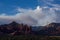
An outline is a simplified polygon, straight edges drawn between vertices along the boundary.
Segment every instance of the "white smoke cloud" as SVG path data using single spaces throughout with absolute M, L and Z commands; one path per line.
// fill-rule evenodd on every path
M 22 23 L 30 25 L 34 26 L 32 25 L 37 26 L 43 26 L 53 22 L 56 22 L 57 17 L 56 13 L 57 15 L 56 10 L 58 8 L 52 8 L 44 7 L 42 8 L 39 6 L 38 5 L 36 9 L 28 9 L 18 8 L 17 11 L 19 11 L 16 15 L 12 15 L 10 16 L 5 14 L 1 14 L 0 17 L 0 24 L 4 24 L 9 23 L 13 21 L 15 21 L 19 23 Z

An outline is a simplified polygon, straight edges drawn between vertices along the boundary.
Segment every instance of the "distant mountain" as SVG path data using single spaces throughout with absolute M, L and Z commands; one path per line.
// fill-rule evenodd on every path
M 43 26 L 43 30 L 42 28 L 38 33 L 38 34 L 43 35 L 51 35 L 55 36 L 53 35 L 60 36 L 60 23 L 51 23 L 49 24 L 44 27 Z
M 60 36 L 60 23 L 51 23 L 45 26 L 35 27 L 33 27 L 33 29 L 32 33 L 38 35 L 48 35 L 52 36 L 50 35 L 56 36 Z M 40 28 L 43 27 L 42 29 Z
M 44 26 L 32 26 L 32 31 L 41 31 L 39 30 L 43 29 Z

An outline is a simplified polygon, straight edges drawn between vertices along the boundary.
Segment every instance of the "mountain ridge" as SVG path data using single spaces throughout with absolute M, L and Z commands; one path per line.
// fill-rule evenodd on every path
M 35 27 L 27 25 L 28 24 L 21 24 L 17 23 L 14 21 L 8 24 L 0 25 L 0 35 L 6 34 L 13 35 L 23 35 L 27 34 L 25 35 L 29 34 L 42 35 L 60 35 L 60 23 L 51 23 L 45 26 L 38 26 L 40 27 L 35 26 Z M 42 27 L 42 28 L 41 29 L 41 27 Z
M 31 27 L 25 24 L 20 24 L 13 21 L 13 22 L 8 24 L 0 25 L 0 34 L 2 32 L 4 34 L 8 34 L 15 35 L 26 34 L 30 34 L 31 28 Z

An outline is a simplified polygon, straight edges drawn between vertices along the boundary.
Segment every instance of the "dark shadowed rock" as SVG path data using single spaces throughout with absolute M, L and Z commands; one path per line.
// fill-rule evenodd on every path
M 17 35 L 26 34 L 30 34 L 31 30 L 31 27 L 27 25 L 20 24 L 13 21 L 12 23 L 8 24 L 0 25 L 0 32 L 4 33 L 2 34 L 6 34 Z

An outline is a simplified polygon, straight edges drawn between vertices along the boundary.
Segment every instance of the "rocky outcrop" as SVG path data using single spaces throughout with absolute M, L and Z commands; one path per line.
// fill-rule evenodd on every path
M 0 33 L 12 35 L 17 35 L 26 34 L 30 34 L 31 32 L 31 27 L 25 24 L 19 24 L 15 22 L 13 22 L 9 24 L 0 25 Z

